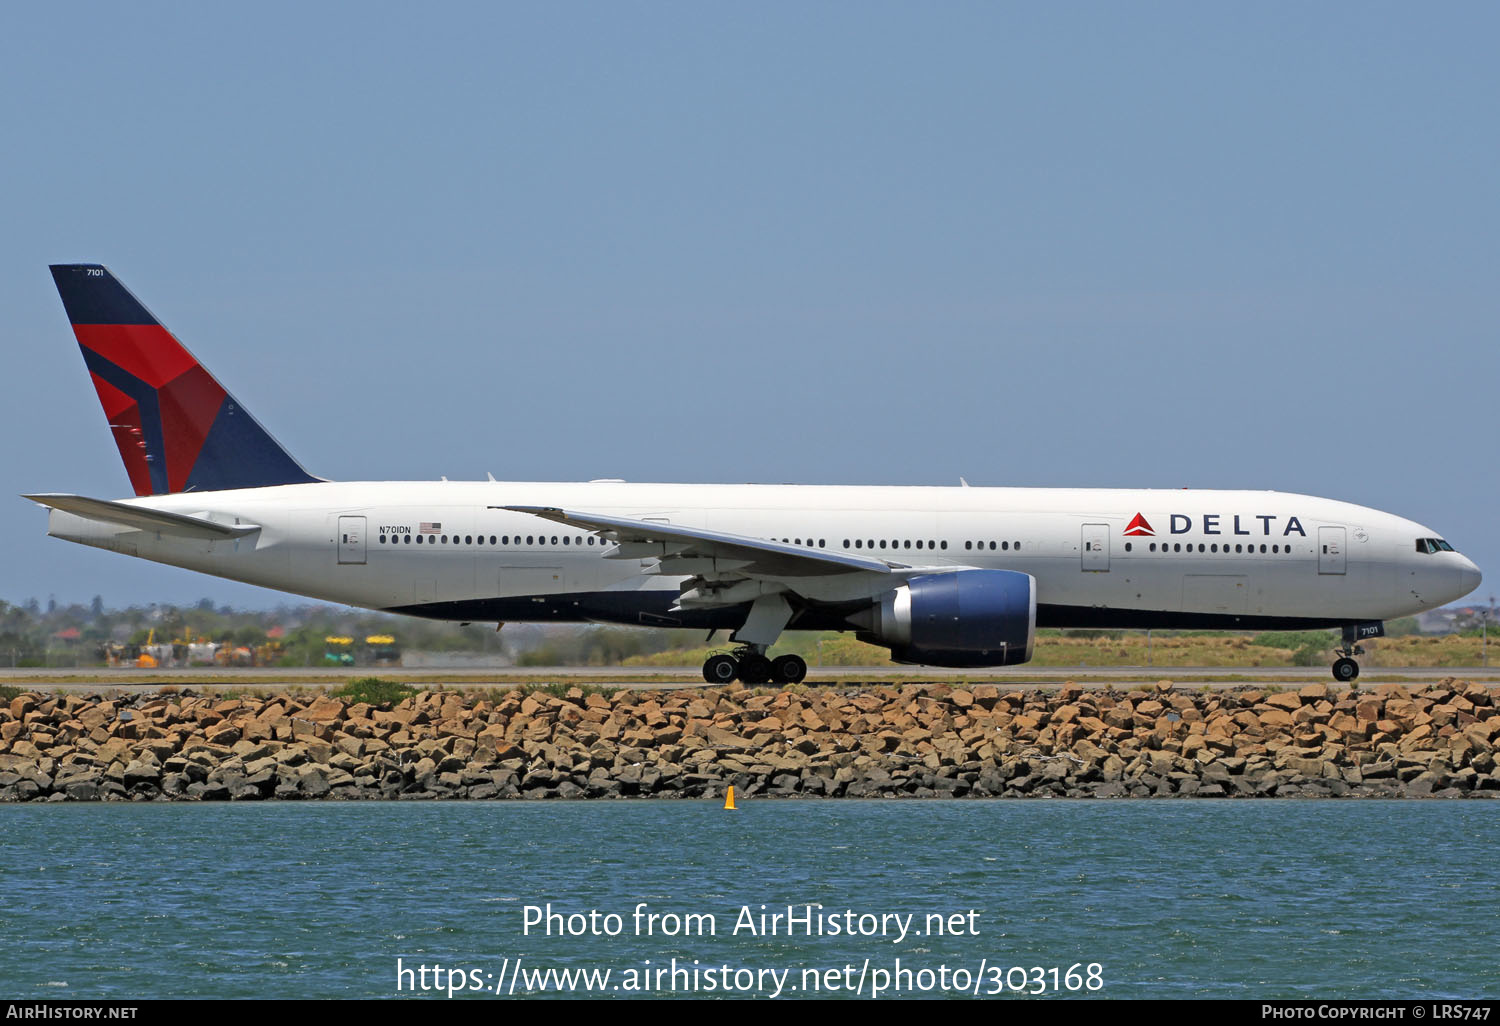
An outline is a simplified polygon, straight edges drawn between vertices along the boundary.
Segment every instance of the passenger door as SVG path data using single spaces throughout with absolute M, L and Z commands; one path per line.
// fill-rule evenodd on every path
M 1319 573 L 1325 575 L 1341 575 L 1346 573 L 1345 535 L 1347 528 L 1340 526 L 1334 527 L 1324 526 L 1319 528 Z
M 1108 524 L 1083 524 L 1082 528 L 1081 543 L 1081 569 L 1085 572 L 1108 572 L 1110 568 L 1110 528 Z
M 339 516 L 337 526 L 337 547 L 339 564 L 366 564 L 366 518 L 362 516 Z

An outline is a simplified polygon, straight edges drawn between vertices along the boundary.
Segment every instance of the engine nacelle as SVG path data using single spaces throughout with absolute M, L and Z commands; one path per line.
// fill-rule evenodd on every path
M 918 576 L 883 596 L 877 604 L 849 618 L 861 628 L 859 639 L 889 647 L 896 662 L 956 667 L 1000 666 L 1028 662 L 1032 656 L 1036 621 L 1036 581 L 1031 575 L 1015 571 L 974 569 Z

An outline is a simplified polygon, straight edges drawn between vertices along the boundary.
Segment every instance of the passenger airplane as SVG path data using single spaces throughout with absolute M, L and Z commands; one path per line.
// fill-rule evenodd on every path
M 1334 500 L 1270 491 L 1123 490 L 666 484 L 458 482 L 332 482 L 309 475 L 103 265 L 77 264 L 50 268 L 137 497 L 111 501 L 61 493 L 25 496 L 49 508 L 51 536 L 249 583 L 367 608 L 456 621 L 608 622 L 731 631 L 737 649 L 708 658 L 702 672 L 710 683 L 799 682 L 808 668 L 797 655 L 766 656 L 784 629 L 851 630 L 903 662 L 956 667 L 1008 666 L 1031 659 L 1037 627 L 1264 629 L 1343 628 L 1335 679 L 1354 680 L 1359 640 L 1384 635 L 1384 620 L 1418 613 L 1468 594 L 1480 584 L 1481 572 L 1432 530 L 1388 513 Z

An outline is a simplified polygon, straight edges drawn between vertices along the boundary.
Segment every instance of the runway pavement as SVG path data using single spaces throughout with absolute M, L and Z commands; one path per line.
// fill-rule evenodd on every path
M 0 684 L 46 691 L 151 690 L 165 686 L 222 689 L 334 688 L 350 680 L 373 675 L 418 686 L 428 684 L 462 688 L 569 683 L 641 688 L 706 687 L 698 667 L 513 667 L 445 669 L 441 668 L 237 668 L 191 667 L 149 670 L 84 668 L 0 669 Z M 1180 688 L 1227 687 L 1260 683 L 1284 688 L 1313 683 L 1334 684 L 1330 673 L 1322 667 L 1049 667 L 1023 666 L 983 670 L 961 670 L 927 667 L 812 667 L 805 686 L 877 686 L 917 682 L 992 683 L 1011 688 L 1060 686 L 1065 683 L 1126 688 L 1136 684 L 1170 680 Z M 1357 682 L 1363 688 L 1385 683 L 1428 683 L 1448 677 L 1484 683 L 1500 683 L 1500 668 L 1366 668 Z

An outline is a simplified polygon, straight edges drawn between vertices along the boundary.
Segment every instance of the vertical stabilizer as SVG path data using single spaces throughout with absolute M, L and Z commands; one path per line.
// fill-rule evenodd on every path
M 262 426 L 102 264 L 51 265 L 52 274 L 136 495 L 144 495 L 316 482 Z

